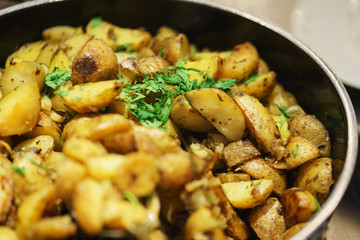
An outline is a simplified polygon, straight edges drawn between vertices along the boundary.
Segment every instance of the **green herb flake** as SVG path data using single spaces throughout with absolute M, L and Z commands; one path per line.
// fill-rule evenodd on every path
M 115 48 L 114 51 L 114 52 L 127 51 L 125 52 L 130 53 L 131 49 L 131 45 L 130 43 L 126 43 L 121 45 L 120 45 Z
M 24 153 L 20 154 L 31 163 L 36 166 L 45 170 L 49 172 L 55 172 L 55 169 L 51 168 L 38 164 L 32 160 L 29 156 Z
M 299 148 L 299 145 L 297 144 L 293 153 L 294 158 L 296 158 L 297 153 Z
M 208 193 L 208 201 L 210 204 L 211 205 L 215 204 L 214 203 L 213 197 L 211 193 Z
M 102 24 L 103 20 L 102 17 L 99 16 L 99 17 L 94 18 L 91 23 L 91 27 L 93 28 L 98 26 Z
M 74 101 L 78 101 L 82 99 L 81 97 L 77 97 L 73 98 Z
M 25 167 L 19 167 L 18 165 L 14 164 L 12 164 L 12 166 L 15 172 L 21 175 L 25 176 Z
M 285 106 L 281 106 L 277 105 L 278 110 L 279 109 L 282 114 L 284 114 L 285 117 L 290 119 L 290 118 L 294 117 L 292 116 L 294 115 L 286 111 L 286 107 Z
M 132 192 L 128 191 L 123 191 L 123 196 L 133 204 L 138 205 L 140 205 L 140 203 L 138 199 Z
M 252 75 L 249 77 L 245 77 L 244 81 L 243 79 L 243 83 L 246 87 L 247 86 L 251 83 L 254 82 L 259 75 L 257 72 L 258 71 L 254 71 Z
M 319 208 L 320 210 L 320 205 L 317 199 L 317 195 L 315 194 L 314 196 L 316 205 L 316 209 L 311 213 L 313 214 L 317 212 L 318 212 Z
M 71 80 L 72 72 L 70 71 L 66 71 L 64 72 L 58 71 L 58 68 L 54 68 L 54 69 L 51 73 L 46 76 L 45 81 L 45 85 L 53 89 L 57 89 L 60 86 L 67 81 Z
M 68 95 L 68 92 L 66 91 L 60 90 L 58 90 L 53 93 L 62 97 L 64 97 Z

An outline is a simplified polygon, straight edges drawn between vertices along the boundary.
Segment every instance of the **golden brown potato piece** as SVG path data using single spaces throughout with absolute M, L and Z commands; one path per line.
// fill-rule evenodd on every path
M 235 46 L 230 56 L 226 57 L 224 60 L 218 76 L 220 78 L 234 78 L 240 81 L 248 76 L 251 76 L 253 72 L 257 68 L 259 56 L 257 50 L 249 41 L 245 43 L 241 44 Z
M 250 160 L 246 162 L 241 166 L 241 170 L 247 173 L 254 179 L 270 179 L 274 181 L 274 190 L 273 190 L 278 196 L 282 196 L 287 187 L 287 183 L 286 176 L 284 171 L 273 168 L 266 163 L 264 159 L 260 158 L 255 158 L 257 159 Z
M 22 46 L 8 57 L 5 64 L 5 67 L 7 67 L 15 62 L 28 61 L 35 61 L 41 50 L 47 42 L 42 40 L 26 44 Z
M 86 27 L 86 33 L 90 35 L 94 35 L 96 39 L 97 38 L 101 39 L 108 44 L 111 48 L 116 49 L 116 47 L 126 44 L 129 44 L 132 51 L 137 51 L 148 45 L 151 39 L 151 34 L 142 28 L 137 29 L 123 28 L 114 25 L 98 18 L 94 18 L 96 19 L 92 19 Z
M 307 223 L 306 222 L 304 223 L 300 223 L 293 226 L 286 230 L 286 232 L 284 234 L 284 238 L 285 240 L 289 239 L 302 229 L 302 228 L 306 226 Z
M 90 82 L 94 82 L 111 79 L 115 79 L 114 78 L 117 72 L 118 64 L 116 56 L 112 49 L 106 43 L 99 39 L 95 38 L 87 42 L 83 48 L 79 52 L 72 64 L 72 76 L 71 80 L 74 84 L 78 84 Z
M 204 236 L 203 240 L 204 239 L 211 239 L 224 240 L 228 239 L 224 233 L 222 228 L 220 224 L 218 224 L 220 219 L 216 218 L 208 208 L 202 207 L 193 212 L 188 219 L 185 226 L 185 235 L 186 235 L 185 239 L 188 240 L 197 239 L 197 236 Z M 211 237 L 207 238 L 206 235 L 210 235 Z
M 284 214 L 286 225 L 288 228 L 293 226 L 299 223 L 302 223 L 307 221 L 319 210 L 320 206 L 315 197 L 309 192 L 300 188 L 293 188 L 287 189 L 281 199 L 281 201 L 285 209 Z
M 130 153 L 135 151 L 136 149 L 136 145 L 135 138 L 133 132 L 129 131 L 124 131 L 126 132 L 119 132 L 111 134 L 105 137 L 102 142 L 103 142 L 104 146 L 111 151 L 113 151 L 124 154 Z
M 254 208 L 251 212 L 249 216 L 249 221 L 251 226 L 257 235 L 261 240 L 269 240 L 267 239 L 282 240 L 283 238 L 283 234 L 286 229 L 284 217 L 282 214 L 282 206 L 278 199 L 274 197 L 270 197 L 272 198 L 267 199 L 265 203 L 261 206 Z
M 270 113 L 274 115 L 278 115 L 281 114 L 281 113 L 278 107 L 285 107 L 287 108 L 293 105 L 297 105 L 298 103 L 294 95 L 284 89 L 280 84 L 276 84 L 273 90 L 270 95 L 266 99 L 267 104 L 266 107 Z
M 275 116 L 273 114 L 272 116 L 278 128 L 282 139 L 284 143 L 287 143 L 288 140 L 290 135 L 290 131 L 288 125 L 289 127 L 288 121 L 285 115 L 283 114 Z
M 153 42 L 151 47 L 154 52 L 159 56 L 165 59 L 172 65 L 176 65 L 179 59 L 183 59 L 185 57 L 190 55 L 190 52 L 189 41 L 186 35 L 181 33 L 165 38 L 155 38 Z
M 314 160 L 312 160 L 302 165 L 299 170 L 296 182 L 296 186 L 300 188 L 304 189 L 310 192 L 311 194 L 316 195 L 320 203 L 323 203 L 328 194 L 329 194 L 330 188 L 334 182 L 332 175 L 332 158 L 321 158 Z
M 57 25 L 59 26 L 55 26 L 45 29 L 42 33 L 42 37 L 46 40 L 55 40 L 64 39 L 72 35 L 77 34 L 83 33 L 83 31 L 82 27 L 78 27 L 76 28 L 71 26 L 63 25 Z
M 244 162 L 259 156 L 262 154 L 259 151 L 253 144 L 250 140 L 240 140 L 235 142 L 230 143 L 223 149 L 223 153 L 224 159 L 229 167 L 234 167 Z
M 8 95 L 11 92 L 23 83 L 26 82 L 33 82 L 37 83 L 39 91 L 44 87 L 45 78 L 48 71 L 46 65 L 35 63 L 37 62 L 23 61 L 25 62 L 20 62 L 9 66 L 5 68 L 2 78 L 0 79 L 2 88 L 1 90 L 4 96 Z
M 283 156 L 285 149 L 283 145 L 279 131 L 274 120 L 267 110 L 257 99 L 250 96 L 240 91 L 233 96 L 233 98 L 240 108 L 244 114 L 247 126 L 251 133 L 255 138 L 257 142 L 260 146 L 265 152 L 270 152 L 273 157 L 277 160 L 280 160 Z
M 59 49 L 63 50 L 68 56 L 71 61 L 73 61 L 78 54 L 78 53 L 82 48 L 85 44 L 93 38 L 93 36 L 86 34 L 76 34 L 69 37 L 62 41 L 59 45 Z
M 128 191 L 132 192 L 135 196 L 140 197 L 144 197 L 149 195 L 153 192 L 157 185 L 160 179 L 158 168 L 155 161 L 151 155 L 148 154 L 136 153 L 126 155 L 126 159 L 120 163 L 117 169 L 117 173 L 113 180 L 116 187 L 121 191 Z
M 18 134 L 19 135 L 27 132 L 32 130 L 35 126 L 40 112 L 40 95 L 38 86 L 36 82 L 24 82 L 16 89 L 0 100 L 0 136 L 9 136 Z
M 72 64 L 70 59 L 67 55 L 63 50 L 58 50 L 54 55 L 50 63 L 48 73 L 50 73 L 56 70 L 62 72 L 71 71 L 71 68 Z
M 105 154 L 103 155 L 89 156 L 87 160 L 84 162 L 86 166 L 90 176 L 94 178 L 99 181 L 107 179 L 112 179 L 116 176 L 118 172 L 118 168 L 122 165 L 127 158 L 125 156 L 117 154 Z
M 175 98 L 173 108 L 172 108 L 170 116 L 174 123 L 181 128 L 184 129 L 196 132 L 210 132 L 215 130 L 214 126 L 211 124 L 192 107 L 188 101 L 183 95 L 180 95 Z
M 269 96 L 269 95 L 273 90 L 276 84 L 276 75 L 273 71 L 259 75 L 252 81 L 252 79 L 250 78 L 246 79 L 242 82 L 241 82 L 237 85 L 240 90 L 249 95 L 255 97 L 261 101 L 262 100 Z
M 55 41 L 54 42 L 50 42 L 44 45 L 44 46 L 37 57 L 36 60 L 37 63 L 41 63 L 47 65 L 45 66 L 49 66 L 52 59 L 55 53 L 57 52 L 59 43 Z
M 242 209 L 246 209 L 255 207 L 261 205 L 268 197 L 272 193 L 274 186 L 273 180 L 265 179 L 260 180 L 246 181 L 236 182 L 232 182 L 224 183 L 221 185 L 224 192 L 229 201 L 233 207 Z
M 102 214 L 105 201 L 105 189 L 103 188 L 101 183 L 94 180 L 90 178 L 85 178 L 78 183 L 75 188 L 72 198 L 72 206 L 73 210 L 76 214 L 76 221 L 84 231 L 86 233 L 90 235 L 95 235 L 100 233 L 102 229 L 104 223 L 104 219 L 102 218 Z
M 291 138 L 286 146 L 286 150 L 284 156 L 285 160 L 287 164 L 287 169 L 289 170 L 299 166 L 304 163 L 312 159 L 314 159 L 320 156 L 320 153 L 316 146 L 314 145 L 309 141 L 302 137 L 296 136 L 298 137 L 295 137 Z
M 191 90 L 185 94 L 186 98 L 190 101 L 191 106 L 193 107 L 215 127 L 218 131 L 231 140 L 236 141 L 241 139 L 245 133 L 246 126 L 244 116 L 242 112 L 239 108 L 230 97 L 226 93 L 221 90 L 213 88 L 202 88 L 204 89 Z
M 120 62 L 120 68 L 122 68 L 122 71 L 128 72 L 132 72 L 130 74 L 138 76 L 143 76 L 148 74 L 151 76 L 158 72 L 162 72 L 167 70 L 169 66 L 168 62 L 162 58 L 158 56 L 138 56 L 140 57 L 128 58 Z
M 72 136 L 76 136 L 82 138 L 84 138 L 95 141 L 104 139 L 107 136 L 114 133 L 126 131 L 131 130 L 132 126 L 129 120 L 125 117 L 119 114 L 105 114 L 91 118 L 81 118 L 70 121 L 67 125 L 69 125 L 68 128 L 63 130 L 63 135 L 66 139 Z M 74 121 L 76 121 L 74 125 L 70 125 Z
M 267 63 L 261 58 L 259 58 L 257 70 L 258 74 L 264 74 L 269 72 L 270 70 L 270 69 Z
M 321 156 L 327 157 L 330 156 L 331 147 L 330 146 L 330 140 L 328 132 L 323 124 L 317 119 L 310 115 L 304 114 L 298 114 L 291 119 L 289 127 L 291 133 L 290 137 L 300 136 L 306 139 L 315 145 L 319 149 Z
M 47 135 L 52 137 L 55 144 L 55 148 L 56 150 L 60 150 L 62 148 L 63 142 L 61 138 L 60 131 L 60 129 L 56 122 L 50 118 L 51 117 L 42 111 L 39 115 L 38 121 L 36 125 L 31 131 L 24 134 L 24 136 L 32 138 L 41 135 Z
M 79 113 L 84 113 L 97 112 L 110 104 L 116 97 L 122 89 L 122 84 L 117 80 L 110 80 L 108 81 L 101 81 L 93 83 L 76 85 L 62 90 L 62 97 L 65 104 L 67 106 L 71 109 Z
M 18 235 L 15 230 L 11 229 L 10 227 L 4 226 L 0 226 L 0 236 L 2 236 L 2 239 L 5 240 L 18 240 Z
M 14 151 L 17 152 L 24 149 L 29 148 L 33 148 L 38 149 L 41 151 L 39 153 L 41 157 L 45 158 L 47 156 L 53 151 L 54 145 L 54 141 L 52 137 L 47 135 L 39 135 L 35 137 L 34 138 L 28 139 L 20 143 L 13 148 Z
M 202 74 L 196 71 L 195 71 L 190 70 L 186 72 L 189 74 L 189 81 L 198 80 L 196 81 L 201 82 L 203 78 L 210 77 L 214 79 L 216 78 L 218 72 L 221 67 L 222 63 L 222 61 L 221 57 L 217 56 L 213 56 L 213 57 L 201 59 L 196 61 L 184 62 L 184 67 L 187 68 L 191 68 L 199 70 L 204 71 Z

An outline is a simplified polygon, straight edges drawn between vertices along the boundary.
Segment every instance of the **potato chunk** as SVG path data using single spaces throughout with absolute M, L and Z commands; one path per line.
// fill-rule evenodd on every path
M 224 183 L 221 185 L 224 191 L 226 196 L 230 202 L 235 208 L 246 209 L 255 207 L 262 204 L 272 192 L 274 188 L 273 180 L 263 179 L 259 180 L 236 182 L 232 182 Z
M 95 82 L 110 79 L 114 79 L 117 72 L 118 64 L 116 56 L 112 49 L 106 43 L 99 39 L 93 39 L 88 42 L 85 45 L 80 51 L 74 60 L 72 64 L 72 76 L 71 81 L 75 84 L 79 84 L 89 82 Z
M 40 111 L 41 106 L 40 99 L 40 94 L 38 86 L 36 82 L 24 82 L 16 89 L 0 100 L 0 136 L 9 136 L 18 134 L 19 135 L 27 132 L 31 130 L 36 125 L 37 121 Z
M 272 197 L 268 199 L 264 204 L 253 209 L 250 214 L 249 217 L 250 224 L 256 233 L 258 237 L 262 240 L 274 239 L 275 240 L 283 240 L 283 234 L 286 229 L 284 217 L 282 214 L 282 206 L 277 198 Z
M 308 191 L 315 196 L 316 193 L 318 201 L 322 204 L 330 191 L 330 188 L 334 182 L 332 175 L 332 158 L 320 158 L 318 159 L 309 161 L 300 167 L 299 170 L 296 182 L 296 186 L 297 186 Z
M 233 142 L 228 144 L 223 150 L 223 155 L 226 162 L 229 167 L 234 167 L 244 162 L 259 156 L 262 154 L 259 151 L 253 144 L 250 140 L 238 140 L 240 141 Z

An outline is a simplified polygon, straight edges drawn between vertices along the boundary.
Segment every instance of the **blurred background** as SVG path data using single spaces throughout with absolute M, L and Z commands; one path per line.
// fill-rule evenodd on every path
M 360 78 L 358 71 L 360 64 L 360 0 L 252 0 L 209 0 L 240 9 L 261 17 L 266 18 L 277 24 L 292 33 L 317 53 L 335 72 L 344 83 L 353 103 L 359 124 L 360 114 Z M 349 187 L 343 199 L 330 220 L 326 236 L 328 240 L 347 240 L 360 239 L 360 165 L 358 162 Z M 0 0 L 0 9 L 26 1 L 16 0 Z

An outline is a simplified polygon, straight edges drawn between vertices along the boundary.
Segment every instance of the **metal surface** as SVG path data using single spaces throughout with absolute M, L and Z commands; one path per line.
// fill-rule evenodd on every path
M 240 42 L 251 41 L 257 46 L 261 56 L 267 61 L 272 69 L 277 73 L 279 82 L 297 97 L 300 103 L 308 113 L 314 114 L 328 127 L 332 142 L 332 157 L 345 160 L 341 173 L 331 193 L 321 209 L 304 229 L 299 232 L 293 239 L 304 239 L 308 238 L 317 239 L 322 236 L 322 230 L 343 196 L 351 178 L 355 166 L 358 144 L 357 125 L 354 111 L 349 97 L 344 87 L 337 77 L 320 58 L 297 39 L 287 32 L 270 22 L 234 8 L 227 7 L 220 4 L 203 0 L 199 1 L 191 0 L 155 0 L 151 1 L 141 0 L 105 0 L 101 1 L 91 0 L 65 0 L 61 1 L 53 0 L 38 0 L 17 5 L 0 11 L 0 27 L 2 31 L 0 38 L 0 61 L 4 62 L 6 57 L 18 46 L 40 38 L 42 29 L 56 24 L 83 25 L 92 17 L 101 15 L 105 19 L 118 25 L 126 27 L 136 27 L 143 26 L 153 33 L 161 25 L 166 24 L 187 34 L 191 42 L 195 42 L 200 47 L 208 46 L 213 49 L 226 49 Z M 337 116 L 336 121 L 331 116 Z

